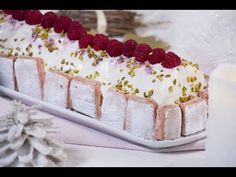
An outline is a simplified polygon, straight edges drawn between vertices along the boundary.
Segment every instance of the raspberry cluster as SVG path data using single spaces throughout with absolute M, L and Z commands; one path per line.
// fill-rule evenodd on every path
M 53 12 L 48 12 L 44 14 L 41 21 L 41 24 L 43 28 L 49 28 L 53 27 L 54 24 L 57 19 L 57 15 Z
M 72 21 L 69 17 L 65 16 L 61 15 L 63 16 L 58 17 L 54 24 L 54 27 L 53 25 L 54 30 L 56 33 L 67 32 L 68 27 L 69 27 L 72 22 Z
M 96 51 L 105 50 L 111 57 L 115 57 L 123 55 L 127 57 L 134 57 L 136 61 L 143 63 L 147 61 L 153 65 L 160 63 L 163 67 L 168 69 L 176 67 L 181 65 L 181 58 L 171 51 L 166 53 L 163 49 L 159 48 L 152 49 L 148 44 L 144 43 L 139 44 L 134 40 L 131 39 L 126 41 L 123 43 L 115 39 L 109 39 L 106 35 L 102 34 L 97 34 L 94 36 L 86 32 L 85 28 L 81 25 L 79 21 L 72 21 L 72 19 L 68 17 L 63 15 L 59 16 L 52 12 L 48 12 L 43 15 L 39 10 L 4 10 L 3 13 L 10 15 L 15 19 L 21 21 L 25 20 L 26 24 L 33 25 L 40 24 L 44 28 L 49 28 L 53 27 L 56 33 L 62 33 L 60 32 L 67 33 L 68 39 L 73 40 L 78 40 L 80 48 L 86 48 L 89 46 L 93 47 Z
M 30 10 L 25 16 L 25 22 L 30 25 L 35 25 L 40 24 L 43 16 L 41 12 L 38 10 Z

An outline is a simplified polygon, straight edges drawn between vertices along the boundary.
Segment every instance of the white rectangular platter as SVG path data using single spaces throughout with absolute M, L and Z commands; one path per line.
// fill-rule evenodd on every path
M 113 136 L 129 142 L 151 149 L 157 149 L 177 146 L 186 144 L 202 139 L 206 137 L 206 131 L 203 131 L 193 135 L 185 137 L 182 137 L 178 139 L 161 141 L 144 139 L 144 138 L 136 136 L 123 130 L 116 129 L 97 120 L 83 114 L 69 110 L 60 108 L 56 106 L 47 103 L 30 97 L 13 90 L 0 86 L 0 95 L 13 99 L 20 101 L 25 104 L 28 105 L 41 105 L 41 110 L 62 118 L 79 124 Z

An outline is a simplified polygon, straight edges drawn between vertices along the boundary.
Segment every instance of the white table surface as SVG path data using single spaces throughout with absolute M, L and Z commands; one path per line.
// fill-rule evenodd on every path
M 181 167 L 185 166 L 190 167 L 199 167 L 206 166 L 205 151 L 191 151 L 187 152 L 167 153 L 154 153 L 148 152 L 118 149 L 86 146 L 78 145 L 72 145 L 66 144 L 65 150 L 68 156 L 68 160 L 66 160 L 62 166 L 73 167 L 143 167 Z

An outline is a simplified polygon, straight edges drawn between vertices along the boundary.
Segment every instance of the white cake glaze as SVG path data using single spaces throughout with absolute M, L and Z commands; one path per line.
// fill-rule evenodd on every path
M 96 117 L 96 111 L 95 94 L 95 90 L 93 85 L 84 83 L 80 81 L 76 80 L 72 80 L 70 86 L 70 91 L 72 104 L 72 108 L 77 111 L 81 112 L 88 115 L 92 117 Z
M 138 96 L 144 97 L 144 93 L 146 95 L 150 93 L 149 97 L 155 100 L 159 104 L 171 104 L 179 101 L 180 97 L 196 96 L 198 92 L 204 89 L 207 84 L 203 73 L 199 70 L 197 65 L 187 61 L 182 61 L 183 65 L 170 69 L 163 68 L 160 64 L 146 66 L 142 64 L 134 62 L 134 58 L 125 58 L 123 62 L 121 57 L 112 58 L 108 56 L 103 56 L 107 54 L 101 51 L 97 52 L 92 49 L 88 50 L 87 49 L 81 50 L 78 45 L 78 41 L 70 41 L 66 36 L 64 37 L 60 34 L 55 33 L 51 28 L 49 33 L 39 25 L 28 25 L 24 22 L 17 21 L 8 16 L 0 15 L 0 19 L 2 16 L 2 21 L 0 25 L 0 52 L 1 52 L 11 55 L 30 55 L 43 58 L 45 63 L 45 69 L 58 69 L 68 73 L 70 69 L 74 76 L 87 77 L 99 81 L 103 84 L 101 87 L 103 94 L 108 88 L 117 87 L 118 81 L 121 81 L 122 91 L 132 93 Z M 96 59 L 95 55 L 100 56 L 102 55 L 103 60 L 95 66 L 92 65 Z M 140 66 L 132 72 L 131 67 L 135 66 Z M 197 91 L 193 91 L 199 84 L 200 86 Z M 129 83 L 124 87 L 124 82 Z M 195 79 L 187 79 L 187 77 L 191 77 Z M 39 37 L 34 37 L 36 33 Z M 128 64 L 131 65 L 127 67 Z
M 26 59 L 22 58 L 18 58 L 15 63 L 15 70 L 18 88 L 19 92 L 20 92 L 27 95 L 37 99 L 42 99 L 42 90 L 40 80 L 40 76 L 37 65 L 37 61 L 35 60 Z
M 171 107 L 171 108 L 166 110 L 165 115 L 165 122 L 164 131 L 165 139 L 171 140 L 172 139 L 176 139 L 180 138 L 181 134 L 181 126 L 182 116 L 181 112 L 180 107 L 176 105 L 175 107 Z
M 136 135 L 142 137 L 149 139 L 153 139 L 154 135 L 154 124 L 156 108 L 151 104 L 143 101 L 138 100 L 128 99 L 126 117 L 126 125 L 125 130 L 126 130 L 131 133 Z
M 13 66 L 13 61 L 14 63 L 13 59 L 9 59 L 4 57 L 0 57 L 0 85 L 1 85 L 14 90 L 15 86 L 14 81 L 13 77 L 14 79 Z
M 200 98 L 196 98 L 188 102 L 182 104 L 181 106 L 183 114 L 183 123 L 184 125 L 182 131 L 182 135 L 187 136 L 196 133 L 205 129 L 206 128 L 206 124 L 207 118 L 208 108 L 206 100 Z
M 61 106 L 59 107 L 66 108 L 67 106 L 67 97 L 69 80 L 64 76 L 58 74 L 54 72 L 47 71 L 45 75 L 44 90 L 44 98 L 43 100 L 50 103 L 54 105 Z
M 123 129 L 124 127 L 124 121 L 127 104 L 126 96 L 124 94 L 116 92 L 116 91 L 112 89 L 108 89 L 103 95 L 103 102 L 101 108 L 102 115 L 100 121 L 104 122 L 108 124 L 113 127 L 120 128 L 118 129 Z

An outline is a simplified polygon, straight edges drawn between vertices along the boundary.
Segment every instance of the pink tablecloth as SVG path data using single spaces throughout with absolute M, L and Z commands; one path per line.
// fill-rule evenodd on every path
M 205 147 L 205 139 L 199 140 L 188 144 L 170 148 L 167 148 L 155 150 L 151 150 L 147 148 L 134 144 L 131 143 L 101 132 L 92 129 L 78 124 L 58 117 L 55 117 L 54 121 L 54 125 L 60 128 L 60 132 L 53 136 L 69 144 L 76 144 L 92 146 L 107 147 L 115 148 L 128 149 L 144 151 L 163 152 L 183 151 L 196 150 L 203 150 Z M 4 115 L 11 109 L 10 102 L 10 101 L 0 97 L 0 116 Z

